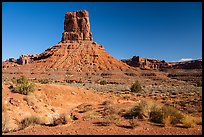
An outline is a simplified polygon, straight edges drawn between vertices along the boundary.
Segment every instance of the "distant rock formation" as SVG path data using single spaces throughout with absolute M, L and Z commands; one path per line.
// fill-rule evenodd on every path
M 18 59 L 12 58 L 10 58 L 4 62 L 9 62 L 16 63 L 20 65 L 23 65 L 31 63 L 34 61 L 34 58 L 37 58 L 38 54 L 28 54 L 24 55 L 21 55 Z
M 155 59 L 146 58 L 142 58 L 138 56 L 134 56 L 130 59 L 126 59 L 120 60 L 127 64 L 134 67 L 138 67 L 142 69 L 156 69 L 167 68 L 171 66 L 171 65 L 163 60 L 162 61 Z
M 35 58 L 39 55 L 37 54 L 28 54 L 24 55 L 21 55 L 19 59 L 17 59 L 17 64 L 23 65 L 31 63 L 34 61 L 34 57 Z
M 174 69 L 202 69 L 202 59 L 197 59 L 199 60 L 194 60 L 182 62 L 174 62 L 170 63 Z
M 130 59 L 126 59 L 120 60 L 127 64 L 133 67 L 136 67 L 142 69 L 163 69 L 167 68 L 178 69 L 202 69 L 202 59 L 189 61 L 181 62 L 167 62 L 163 60 L 154 59 L 148 58 L 142 58 L 138 56 L 134 56 Z

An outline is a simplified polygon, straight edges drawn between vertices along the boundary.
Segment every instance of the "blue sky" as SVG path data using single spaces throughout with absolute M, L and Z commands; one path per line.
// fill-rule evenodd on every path
M 135 55 L 147 58 L 154 58 L 169 61 L 177 61 L 181 59 L 190 58 L 195 59 L 202 58 L 202 2 L 118 2 L 39 2 L 2 2 L 2 61 L 3 61 L 11 57 L 17 58 L 22 54 L 40 54 L 48 48 L 55 45 L 61 40 L 63 29 L 65 13 L 68 11 L 88 10 L 93 38 L 98 44 L 104 45 L 107 52 L 117 59 L 121 59 L 130 58 Z

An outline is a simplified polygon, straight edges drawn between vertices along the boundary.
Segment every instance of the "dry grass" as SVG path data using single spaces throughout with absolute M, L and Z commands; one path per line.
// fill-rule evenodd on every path
M 194 125 L 202 124 L 202 118 L 194 117 L 188 116 L 190 115 L 185 115 L 180 111 L 173 107 L 163 105 L 150 101 L 142 101 L 139 105 L 135 106 L 132 108 L 126 113 L 122 116 L 126 116 L 124 117 L 132 120 L 135 117 L 139 119 L 146 119 L 150 121 L 155 123 L 162 124 L 166 127 L 171 126 L 175 126 L 179 124 L 183 124 L 183 127 L 187 127 L 188 128 L 196 126 Z
M 198 125 L 202 125 L 202 117 L 194 117 L 194 122 Z
M 138 117 L 140 119 L 145 119 L 143 120 L 148 119 L 149 119 L 150 114 L 151 110 L 151 109 L 154 104 L 152 101 L 141 101 L 139 104 L 139 105 L 133 107 L 124 115 L 123 116 L 128 119 L 132 119 L 134 117 Z
M 23 129 L 33 124 L 39 124 L 40 122 L 38 117 L 34 116 L 30 116 L 30 117 L 25 118 L 21 121 L 19 123 L 20 129 Z
M 187 115 L 182 119 L 182 123 L 183 125 L 181 126 L 188 128 L 192 128 L 196 126 L 196 121 L 195 123 L 194 117 L 190 116 L 187 116 Z

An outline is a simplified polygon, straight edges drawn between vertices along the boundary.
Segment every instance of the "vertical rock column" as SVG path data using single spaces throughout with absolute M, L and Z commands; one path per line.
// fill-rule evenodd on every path
M 72 40 L 70 41 L 83 40 L 92 41 L 92 33 L 90 31 L 90 24 L 89 20 L 88 11 L 84 10 L 80 10 L 82 11 L 74 12 L 67 12 L 65 16 L 64 27 L 64 32 L 62 34 L 62 41 L 67 41 Z

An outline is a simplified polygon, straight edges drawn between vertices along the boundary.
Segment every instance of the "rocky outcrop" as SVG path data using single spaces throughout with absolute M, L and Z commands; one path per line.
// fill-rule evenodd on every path
M 171 66 L 171 65 L 163 60 L 161 62 L 161 60 L 146 58 L 142 58 L 138 56 L 134 56 L 130 59 L 124 59 L 120 61 L 122 61 L 129 65 L 134 67 L 138 67 L 142 69 L 156 69 L 167 68 Z
M 172 67 L 172 68 L 177 69 L 202 69 L 202 59 L 198 59 L 198 60 L 187 61 L 183 62 L 177 62 L 171 63 Z
M 136 67 L 143 69 L 163 69 L 167 68 L 178 69 L 202 69 L 202 59 L 195 60 L 182 62 L 166 62 L 163 60 L 154 59 L 148 58 L 142 58 L 138 56 L 134 56 L 130 59 L 126 59 L 120 60 L 127 64 L 131 66 Z
M 64 32 L 62 34 L 62 42 L 74 41 L 85 40 L 92 41 L 92 33 L 90 31 L 90 25 L 88 11 L 84 10 L 80 10 L 82 11 L 72 12 L 67 12 L 65 16 L 64 25 Z
M 24 54 L 26 55 L 21 55 L 18 59 L 12 58 L 10 58 L 5 61 L 7 64 L 10 63 L 16 63 L 20 65 L 23 65 L 31 63 L 35 60 L 34 59 L 38 57 L 38 54 Z
M 19 59 L 18 58 L 16 63 L 22 65 L 28 64 L 33 62 L 34 61 L 34 57 L 35 58 L 39 55 L 37 54 L 28 54 L 24 55 L 21 55 Z

